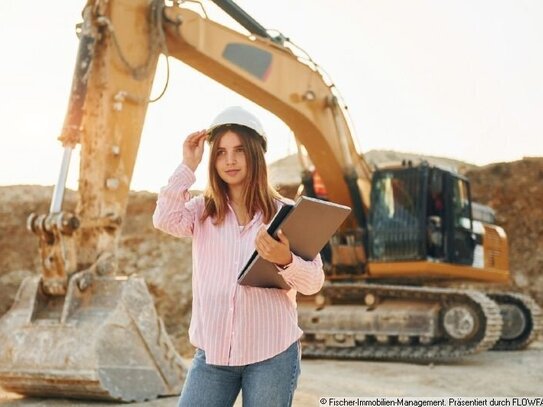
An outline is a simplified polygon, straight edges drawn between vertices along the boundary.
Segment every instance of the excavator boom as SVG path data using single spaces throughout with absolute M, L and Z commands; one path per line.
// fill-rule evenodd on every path
M 367 164 L 356 150 L 347 118 L 339 104 L 332 85 L 326 82 L 315 64 L 308 60 L 304 61 L 290 49 L 280 45 L 268 38 L 249 37 L 209 20 L 190 10 L 181 8 L 167 8 L 165 28 L 168 53 L 229 88 L 253 101 L 278 116 L 290 127 L 298 141 L 305 146 L 311 159 L 327 185 L 330 200 L 353 207 L 353 196 L 358 196 L 363 208 L 369 206 L 371 172 Z M 338 181 L 338 174 L 356 179 L 357 190 L 351 189 L 345 179 Z

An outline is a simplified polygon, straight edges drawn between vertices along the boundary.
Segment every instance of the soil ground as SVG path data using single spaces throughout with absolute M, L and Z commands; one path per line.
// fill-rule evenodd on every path
M 526 350 L 513 352 L 487 352 L 465 358 L 455 363 L 423 365 L 385 362 L 321 360 L 302 360 L 302 371 L 294 401 L 294 406 L 307 407 L 318 407 L 320 396 L 359 397 L 384 396 L 407 396 L 418 397 L 451 396 L 478 397 L 489 396 L 503 397 L 510 396 L 543 396 L 543 341 L 539 340 Z M 117 405 L 109 403 L 56 399 L 24 398 L 11 393 L 0 393 L 0 406 L 34 407 L 65 406 L 92 407 Z M 148 402 L 131 404 L 131 406 L 150 407 L 163 407 L 176 406 L 177 397 L 168 397 Z M 235 407 L 241 407 L 241 401 L 239 397 Z

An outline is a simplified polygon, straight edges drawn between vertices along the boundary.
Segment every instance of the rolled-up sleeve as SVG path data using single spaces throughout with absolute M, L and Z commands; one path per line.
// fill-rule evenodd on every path
M 293 255 L 293 261 L 285 269 L 280 271 L 279 273 L 292 288 L 304 295 L 311 295 L 317 293 L 323 286 L 325 276 L 324 275 L 322 259 L 319 253 L 312 261 L 307 261 L 294 254 Z
M 194 183 L 196 179 L 192 170 L 184 164 L 180 164 L 176 169 L 170 178 L 167 185 L 161 189 L 158 195 L 156 207 L 152 218 L 154 227 L 162 231 L 177 237 L 185 237 L 192 236 L 196 214 L 196 198 L 191 199 L 188 190 L 190 186 Z

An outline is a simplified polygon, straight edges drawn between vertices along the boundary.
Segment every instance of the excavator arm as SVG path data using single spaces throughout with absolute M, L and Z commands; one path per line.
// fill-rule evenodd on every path
M 69 229 L 70 234 L 41 226 L 60 222 L 45 222 L 39 216 L 29 223 L 42 240 L 54 244 L 43 244 L 42 258 L 49 259 L 44 270 L 44 282 L 50 293 L 64 294 L 69 274 L 100 263 L 101 268 L 114 269 L 116 249 L 157 61 L 160 51 L 176 58 L 274 113 L 290 127 L 299 143 L 303 145 L 325 184 L 330 200 L 353 207 L 354 216 L 344 227 L 365 227 L 365 218 L 369 205 L 371 174 L 369 167 L 356 150 L 348 120 L 332 85 L 328 83 L 312 61 L 303 59 L 280 42 L 256 35 L 248 36 L 228 28 L 186 8 L 166 7 L 160 2 L 117 0 L 89 2 L 84 12 L 85 19 L 80 34 L 80 46 L 67 116 L 60 139 L 68 153 L 78 142 L 81 146 L 79 194 L 80 198 L 75 221 L 70 213 L 63 216 L 78 226 Z M 65 173 L 57 185 L 55 210 L 48 217 L 59 216 Z M 63 244 L 71 250 L 58 251 L 58 244 L 74 239 L 76 244 Z M 66 258 L 77 259 L 66 264 Z
M 141 400 L 179 392 L 186 371 L 154 309 L 153 301 L 141 276 L 126 278 L 117 272 L 116 254 L 133 171 L 158 59 L 161 52 L 175 57 L 276 114 L 291 128 L 299 142 L 304 145 L 328 188 L 330 200 L 367 210 L 369 199 L 369 169 L 356 151 L 347 119 L 332 86 L 324 80 L 316 65 L 297 56 L 280 41 L 254 35 L 247 36 L 229 29 L 185 8 L 167 7 L 161 0 L 89 0 L 83 10 L 84 22 L 79 27 L 80 43 L 67 113 L 60 139 L 66 151 L 48 215 L 30 215 L 27 227 L 39 236 L 42 274 L 23 281 L 13 307 L 0 321 L 0 384 L 6 389 L 25 394 L 125 400 Z M 79 200 L 75 213 L 67 213 L 62 206 L 66 177 L 72 152 L 77 144 L 81 145 Z M 358 217 L 351 219 L 351 226 L 363 223 L 364 213 L 361 209 Z
M 325 183 L 331 200 L 354 207 L 368 209 L 371 175 L 369 167 L 356 151 L 348 121 L 332 85 L 326 82 L 316 65 L 310 60 L 304 61 L 291 50 L 272 39 L 255 35 L 246 36 L 201 16 L 193 11 L 182 8 L 165 8 L 165 28 L 168 53 L 206 75 L 265 108 L 279 117 L 289 126 L 297 140 L 303 144 Z M 359 214 L 358 224 L 364 215 Z
M 49 294 L 65 295 L 69 274 L 92 266 L 115 270 L 115 254 L 154 74 L 159 54 L 163 52 L 180 60 L 274 113 L 291 128 L 298 142 L 304 146 L 327 187 L 328 196 L 332 201 L 351 206 L 355 215 L 344 227 L 366 226 L 365 215 L 369 206 L 371 171 L 356 150 L 346 114 L 334 90 L 311 60 L 304 60 L 278 41 L 255 35 L 247 36 L 208 19 L 186 8 L 168 7 L 157 1 L 151 3 L 118 0 L 110 2 L 89 3 L 84 12 L 85 19 L 80 32 L 80 46 L 67 116 L 60 139 L 68 154 L 78 142 L 81 146 L 79 201 L 76 215 L 60 213 L 67 164 L 65 164 L 54 195 L 55 207 L 47 217 L 35 217 L 29 221 L 30 228 L 40 236 L 45 288 Z M 56 228 L 59 215 L 70 227 Z
M 0 385 L 6 390 L 31 395 L 137 401 L 179 393 L 187 370 L 175 349 L 154 306 L 154 302 L 142 277 L 134 276 L 128 278 L 117 272 L 117 248 L 126 207 L 129 188 L 158 57 L 164 43 L 162 27 L 163 5 L 160 1 L 134 0 L 97 1 L 88 1 L 83 11 L 84 21 L 79 30 L 80 42 L 68 110 L 60 139 L 66 151 L 48 215 L 30 215 L 27 227 L 39 236 L 42 265 L 41 276 L 29 277 L 21 284 L 13 306 L 0 321 Z M 66 213 L 62 207 L 66 176 L 72 150 L 78 143 L 81 147 L 79 199 L 75 214 Z

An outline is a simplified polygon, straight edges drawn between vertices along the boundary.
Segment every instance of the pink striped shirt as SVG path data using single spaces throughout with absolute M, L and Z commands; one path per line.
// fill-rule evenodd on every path
M 182 163 L 170 178 L 168 184 L 160 190 L 153 219 L 154 227 L 177 237 L 192 237 L 193 274 L 192 279 L 193 301 L 189 335 L 191 344 L 206 351 L 206 359 L 209 364 L 237 366 L 255 363 L 277 355 L 286 349 L 301 336 L 302 332 L 297 323 L 296 296 L 297 291 L 307 295 L 315 293 L 322 287 L 324 276 L 320 254 L 312 261 L 306 261 L 295 255 L 291 264 L 284 271 L 278 268 L 278 272 L 293 289 L 288 290 L 256 288 L 237 284 L 237 277 L 241 269 L 254 251 L 256 235 L 263 222 L 261 213 L 257 213 L 247 225 L 240 227 L 231 206 L 222 225 L 214 225 L 209 217 L 204 222 L 200 222 L 204 206 L 204 197 L 200 196 L 191 199 L 187 190 L 195 181 L 194 173 Z M 278 207 L 283 204 L 278 201 Z

